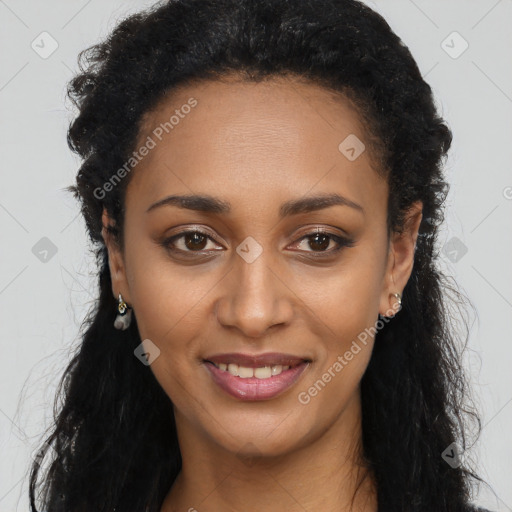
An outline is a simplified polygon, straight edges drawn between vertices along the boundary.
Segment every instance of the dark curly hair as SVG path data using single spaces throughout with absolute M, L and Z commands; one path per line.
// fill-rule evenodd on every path
M 441 166 L 453 139 L 450 130 L 436 111 L 431 87 L 424 81 L 412 54 L 381 16 L 357 0 L 169 0 L 124 19 L 105 41 L 82 51 L 79 57 L 80 73 L 69 82 L 68 94 L 79 111 L 68 130 L 68 144 L 83 159 L 75 185 L 67 188 L 78 198 L 99 267 L 99 296 L 82 327 L 82 341 L 60 380 L 54 414 L 56 420 L 44 442 L 41 458 L 51 446 L 56 453 L 40 486 L 39 462 L 32 464 L 30 475 L 30 509 L 37 512 L 36 499 L 41 500 L 41 509 L 49 512 L 138 511 L 159 512 L 164 498 L 180 471 L 182 465 L 171 402 L 148 367 L 140 364 L 132 352 L 141 342 L 135 319 L 127 331 L 117 331 L 113 326 L 117 303 L 112 294 L 107 252 L 101 233 L 103 207 L 116 223 L 110 230 L 123 247 L 124 198 L 129 176 L 100 200 L 95 193 L 134 152 L 144 117 L 168 92 L 196 81 L 217 80 L 234 72 L 248 82 L 292 74 L 336 92 L 356 106 L 371 144 L 373 158 L 389 185 L 388 230 L 401 231 L 408 208 L 417 200 L 424 204 L 411 277 L 405 287 L 403 312 L 377 333 L 371 359 L 361 383 L 364 458 L 375 477 L 380 512 L 455 512 L 465 510 L 470 499 L 471 482 L 480 478 L 464 463 L 454 469 L 442 459 L 442 453 L 453 441 L 467 449 L 468 419 L 481 428 L 468 394 L 461 362 L 462 347 L 448 310 L 464 300 L 438 269 L 436 239 L 447 189 Z

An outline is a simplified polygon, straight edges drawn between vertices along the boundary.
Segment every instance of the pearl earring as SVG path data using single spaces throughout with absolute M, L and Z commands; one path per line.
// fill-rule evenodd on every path
M 121 330 L 126 330 L 129 326 L 131 322 L 132 308 L 129 307 L 126 302 L 122 298 L 122 296 L 119 292 L 118 300 L 118 304 L 117 308 L 119 313 L 116 317 L 114 324 L 114 328 Z

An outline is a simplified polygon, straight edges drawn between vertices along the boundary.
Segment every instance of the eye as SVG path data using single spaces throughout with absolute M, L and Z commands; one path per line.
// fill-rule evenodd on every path
M 164 247 L 171 251 L 192 252 L 196 252 L 200 253 L 204 251 L 211 251 L 212 248 L 208 248 L 208 241 L 214 242 L 213 238 L 208 234 L 197 229 L 185 231 L 166 239 L 163 243 Z M 214 250 L 219 250 L 219 249 L 212 249 Z
M 164 240 L 161 244 L 169 251 L 175 253 L 187 253 L 191 254 L 204 255 L 209 252 L 223 250 L 223 246 L 215 247 L 216 242 L 210 234 L 196 229 L 181 232 Z M 316 257 L 321 257 L 336 253 L 345 247 L 350 247 L 354 245 L 354 241 L 348 238 L 325 231 L 318 228 L 314 231 L 303 236 L 296 242 L 296 245 L 301 251 L 311 253 Z M 215 245 L 212 247 L 208 247 L 209 242 Z
M 323 256 L 321 253 L 329 255 L 336 253 L 345 247 L 350 247 L 354 245 L 354 240 L 319 229 L 318 229 L 313 232 L 306 235 L 300 238 L 297 246 L 306 252 L 319 253 L 318 256 Z M 308 247 L 313 250 L 307 250 Z

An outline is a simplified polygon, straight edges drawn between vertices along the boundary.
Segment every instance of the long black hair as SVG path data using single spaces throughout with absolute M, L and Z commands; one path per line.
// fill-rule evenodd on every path
M 105 194 L 97 192 L 130 157 L 135 148 L 143 117 L 167 92 L 197 80 L 218 79 L 235 72 L 245 80 L 256 81 L 290 73 L 335 91 L 356 105 L 371 145 L 371 153 L 389 184 L 388 230 L 401 231 L 407 210 L 416 200 L 424 203 L 412 274 L 403 292 L 403 310 L 377 333 L 371 360 L 361 382 L 364 457 L 376 480 L 380 511 L 461 512 L 470 498 L 471 480 L 478 477 L 464 464 L 449 464 L 442 454 L 453 442 L 466 449 L 466 416 L 480 427 L 479 419 L 467 399 L 467 386 L 461 366 L 461 345 L 449 314 L 445 282 L 438 265 L 437 230 L 443 219 L 442 209 L 447 190 L 442 168 L 453 135 L 437 111 L 430 85 L 425 82 L 409 50 L 381 16 L 357 0 L 167 0 L 121 21 L 106 40 L 80 53 L 80 71 L 69 84 L 68 93 L 78 111 L 68 130 L 68 144 L 83 159 L 75 184 L 68 188 L 78 198 L 98 263 L 99 296 L 83 324 L 80 347 L 65 370 L 58 389 L 54 423 L 46 438 L 42 456 L 51 444 L 57 455 L 39 483 L 39 462 L 33 464 L 30 475 L 30 509 L 53 512 L 134 511 L 159 512 L 163 499 L 178 475 L 182 464 L 171 402 L 151 372 L 132 353 L 141 342 L 135 317 L 126 332 L 113 328 L 117 302 L 113 296 L 106 249 L 101 233 L 103 207 L 115 222 L 110 231 L 123 247 L 124 196 L 130 175 Z

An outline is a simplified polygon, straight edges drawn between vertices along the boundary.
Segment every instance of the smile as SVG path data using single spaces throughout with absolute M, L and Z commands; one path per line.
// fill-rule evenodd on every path
M 217 364 L 213 363 L 218 368 L 223 371 L 228 371 L 231 375 L 243 378 L 250 378 L 254 377 L 260 379 L 267 379 L 280 374 L 284 371 L 288 370 L 291 366 L 287 365 L 282 365 L 264 366 L 255 368 L 242 366 L 234 363 L 221 363 Z
M 240 354 L 227 354 L 207 358 L 203 362 L 212 380 L 226 393 L 240 400 L 254 401 L 274 398 L 283 393 L 294 385 L 310 364 L 310 360 L 282 354 L 267 354 L 260 356 L 248 356 Z

